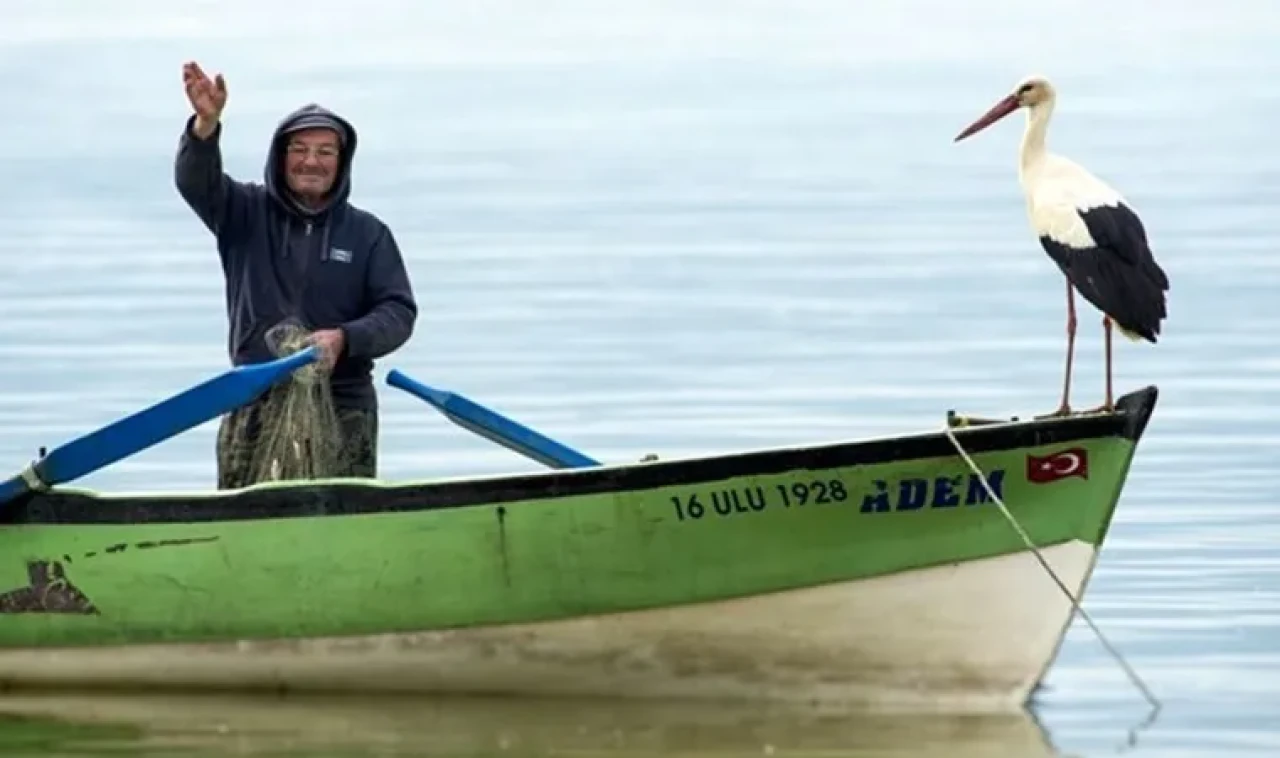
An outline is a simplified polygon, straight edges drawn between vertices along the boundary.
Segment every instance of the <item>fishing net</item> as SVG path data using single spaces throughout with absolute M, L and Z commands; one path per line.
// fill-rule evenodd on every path
M 327 373 L 318 361 L 301 367 L 269 391 L 255 420 L 256 438 L 249 466 L 249 479 L 256 482 L 278 480 L 320 478 L 332 475 L 338 467 L 342 450 L 339 420 L 331 393 Z M 310 333 L 300 322 L 291 318 L 269 329 L 265 336 L 269 349 L 277 356 L 283 357 L 308 347 Z

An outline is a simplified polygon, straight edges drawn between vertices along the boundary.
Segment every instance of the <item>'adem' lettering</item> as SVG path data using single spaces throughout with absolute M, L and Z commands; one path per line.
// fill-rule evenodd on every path
M 932 478 L 905 478 L 892 483 L 884 480 L 874 480 L 872 484 L 873 492 L 864 496 L 860 511 L 864 513 L 898 512 L 957 507 L 962 504 L 967 506 L 985 504 L 992 501 L 978 474 L 961 474 L 953 476 L 940 476 Z M 1002 486 L 1006 470 L 996 469 L 989 474 L 986 480 L 997 496 L 1003 497 Z

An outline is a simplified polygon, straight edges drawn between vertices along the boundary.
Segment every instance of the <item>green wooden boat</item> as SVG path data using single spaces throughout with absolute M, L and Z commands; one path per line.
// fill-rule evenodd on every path
M 1022 529 L 1077 598 L 1089 579 L 1158 393 L 1151 386 L 1120 398 L 1113 413 L 1062 418 L 976 422 L 951 415 L 947 426 L 917 434 L 482 477 L 386 482 L 349 480 L 267 483 L 232 492 L 102 493 L 69 486 L 34 489 L 0 508 L 0 686 L 425 692 L 665 698 L 767 699 L 974 709 L 1020 708 L 1050 665 L 1074 608 L 1015 527 Z

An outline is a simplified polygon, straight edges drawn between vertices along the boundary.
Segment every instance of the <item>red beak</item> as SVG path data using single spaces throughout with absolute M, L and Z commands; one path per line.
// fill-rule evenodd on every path
M 1016 95 L 1011 94 L 1000 100 L 987 112 L 962 131 L 953 141 L 958 142 L 987 127 L 1019 108 L 1019 103 Z

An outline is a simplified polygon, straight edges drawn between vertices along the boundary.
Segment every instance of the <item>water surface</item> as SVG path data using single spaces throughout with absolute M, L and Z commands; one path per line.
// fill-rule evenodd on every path
M 1085 605 L 1165 704 L 1131 749 L 1132 755 L 1265 755 L 1280 747 L 1280 567 L 1274 482 L 1280 408 L 1280 233 L 1280 154 L 1271 149 L 1280 108 L 1280 16 L 1263 0 L 1143 2 L 838 2 L 428 3 L 101 3 L 8 1 L 0 36 L 0 83 L 9 114 L 0 124 L 0 261 L 0 458 L 16 468 L 36 453 L 225 368 L 222 281 L 210 238 L 173 190 L 171 158 L 186 111 L 179 66 L 191 57 L 229 78 L 225 164 L 237 177 L 257 177 L 274 120 L 300 103 L 316 99 L 348 115 L 361 131 L 354 200 L 389 222 L 407 258 L 423 312 L 413 341 L 379 366 L 462 391 L 599 458 L 622 460 L 935 429 L 949 408 L 986 415 L 1020 415 L 1052 409 L 1061 383 L 1064 305 L 1061 279 L 1030 235 L 1015 175 L 1018 118 L 957 146 L 950 139 L 1029 71 L 1050 74 L 1062 95 L 1049 143 L 1122 188 L 1146 219 L 1158 256 L 1173 280 L 1169 320 L 1159 346 L 1117 343 L 1116 384 L 1123 391 L 1154 382 L 1162 392 Z M 1075 624 L 1035 712 L 1055 750 L 1107 755 L 1147 713 L 1145 703 L 1085 626 Z M 533 470 L 535 465 L 452 426 L 408 396 L 383 388 L 382 473 L 390 478 Z M 213 423 L 83 479 L 89 487 L 155 490 L 212 486 Z M 1075 400 L 1082 407 L 1101 400 L 1101 331 L 1095 313 L 1082 305 Z M 95 707 L 143 730 L 103 738 L 151 744 L 148 708 L 88 696 L 52 709 L 66 719 Z M 658 739 L 652 753 L 760 752 L 696 720 L 694 742 Z M 916 736 L 924 728 L 861 730 L 834 725 L 814 752 L 856 754 L 858 733 Z M 1001 727 L 980 737 L 1025 756 L 1026 731 Z M 411 738 L 427 746 L 455 739 L 448 720 Z M 330 712 L 288 706 L 304 734 Z M 653 715 L 655 734 L 685 734 L 682 720 Z M 375 733 L 360 731 L 353 755 L 386 748 Z M 57 733 L 63 726 L 0 726 L 0 734 Z M 49 754 L 76 754 L 50 737 Z

